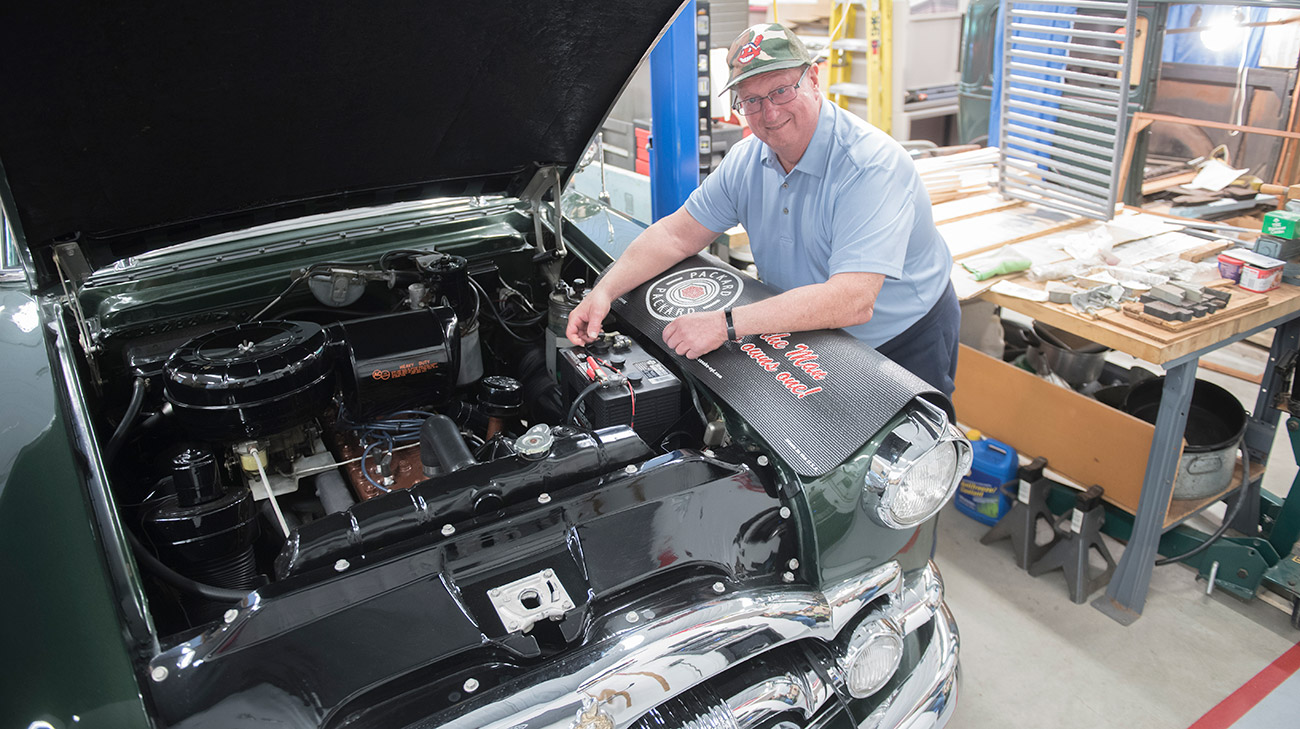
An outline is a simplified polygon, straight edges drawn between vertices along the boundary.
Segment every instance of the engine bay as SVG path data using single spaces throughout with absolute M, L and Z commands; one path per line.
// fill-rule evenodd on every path
M 280 275 L 282 291 L 271 299 L 224 304 L 220 315 L 189 314 L 170 323 L 116 326 L 84 365 L 103 385 L 101 439 L 121 518 L 146 572 L 153 616 L 162 634 L 182 636 L 211 622 L 248 591 L 370 554 L 430 531 L 447 535 L 461 523 L 493 519 L 515 503 L 545 503 L 554 490 L 679 448 L 726 444 L 720 414 L 707 415 L 701 397 L 636 333 L 607 320 L 607 333 L 587 347 L 572 346 L 562 331 L 590 272 L 577 261 L 552 285 L 537 267 L 501 266 L 503 255 L 446 254 L 431 247 L 384 251 L 367 260 L 316 264 Z M 508 240 L 505 259 L 528 252 L 522 236 Z
M 933 538 L 933 514 L 951 494 L 969 450 L 948 423 L 947 403 L 914 377 L 842 331 L 774 333 L 732 342 L 694 361 L 664 351 L 661 333 L 670 320 L 693 308 L 744 305 L 776 293 L 714 258 L 691 257 L 615 301 L 598 340 L 578 347 L 563 337 L 568 318 L 601 264 L 588 228 L 567 229 L 568 252 L 522 204 L 474 199 L 358 214 L 208 239 L 80 275 L 68 266 L 54 332 L 82 442 L 99 450 L 87 488 L 101 524 L 116 521 L 124 538 L 104 543 L 139 568 L 124 575 L 145 617 L 137 667 L 164 725 L 239 715 L 273 692 L 276 719 L 306 725 L 404 726 L 426 715 L 449 719 L 492 706 L 493 688 L 584 656 L 598 656 L 634 623 L 695 614 L 722 596 L 816 594 L 823 584 L 852 584 L 890 562 L 922 570 Z
M 571 520 L 554 506 L 597 491 L 630 509 L 644 497 L 644 484 L 615 498 L 607 487 L 614 480 L 654 471 L 668 501 L 723 478 L 737 504 L 697 518 L 735 536 L 681 553 L 650 542 L 613 562 L 638 565 L 643 552 L 657 557 L 608 581 L 612 595 L 634 583 L 648 587 L 664 569 L 706 578 L 799 580 L 781 565 L 795 555 L 789 502 L 809 479 L 836 478 L 837 469 L 883 443 L 892 455 L 907 450 L 882 435 L 904 426 L 923 450 L 947 438 L 946 401 L 910 374 L 844 332 L 777 333 L 730 344 L 694 361 L 664 351 L 661 334 L 668 321 L 693 306 L 744 305 L 775 293 L 714 259 L 690 258 L 613 303 L 599 340 L 579 347 L 564 338 L 568 316 L 595 275 L 594 266 L 562 245 L 517 203 L 472 201 L 437 216 L 420 207 L 359 223 L 356 219 L 296 227 L 190 246 L 88 274 L 64 311 L 64 327 L 78 334 L 77 378 L 97 435 L 113 504 L 141 573 L 151 617 L 162 645 L 177 645 L 212 628 L 255 589 L 263 600 L 413 554 L 485 529 L 505 530 L 484 538 L 508 565 L 518 561 L 519 520 Z M 874 519 L 882 551 L 903 546 L 907 532 Z M 650 532 L 653 540 L 672 543 L 700 527 L 679 524 Z M 576 563 L 592 568 L 575 530 L 566 538 Z M 833 569 L 854 569 L 864 557 L 850 549 Z M 923 503 L 940 504 L 947 481 L 935 485 Z M 485 607 L 475 624 L 509 621 Z M 514 582 L 471 573 L 498 590 Z M 589 245 L 581 229 L 566 232 Z M 544 594 L 541 584 L 519 590 Z

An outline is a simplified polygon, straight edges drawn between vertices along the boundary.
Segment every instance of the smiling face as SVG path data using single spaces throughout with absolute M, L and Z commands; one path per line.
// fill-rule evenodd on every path
M 761 112 L 748 115 L 746 119 L 754 135 L 774 150 L 787 172 L 798 162 L 808 145 L 816 128 L 821 101 L 818 78 L 815 69 L 809 69 L 797 91 L 797 97 L 788 104 L 776 105 L 764 100 Z M 779 86 L 798 84 L 804 68 L 794 68 L 763 73 L 742 81 L 737 87 L 737 99 L 766 96 Z

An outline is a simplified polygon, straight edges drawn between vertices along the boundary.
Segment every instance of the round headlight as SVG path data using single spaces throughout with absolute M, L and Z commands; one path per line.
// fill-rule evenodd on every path
M 892 521 L 907 526 L 913 525 L 925 520 L 945 503 L 951 492 L 950 488 L 959 481 L 957 447 L 951 440 L 940 443 L 908 468 L 897 486 L 892 499 L 887 499 L 884 505 L 889 510 Z
M 897 670 L 903 653 L 903 638 L 896 628 L 887 620 L 880 619 L 865 621 L 854 630 L 841 662 L 848 690 L 855 698 L 866 698 L 884 686 Z
M 873 517 L 882 525 L 897 529 L 910 528 L 932 517 L 954 493 L 961 478 L 970 466 L 972 452 L 970 444 L 949 424 L 945 413 L 930 405 L 921 402 L 922 406 L 914 409 L 883 438 L 871 460 L 864 487 L 873 500 L 863 503 L 869 508 L 874 500 Z

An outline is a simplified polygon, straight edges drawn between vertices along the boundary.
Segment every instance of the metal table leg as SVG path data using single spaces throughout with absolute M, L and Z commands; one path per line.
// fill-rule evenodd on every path
M 1104 595 L 1093 601 L 1094 607 L 1124 625 L 1130 625 L 1140 617 L 1145 601 L 1180 458 L 1182 436 L 1185 431 L 1197 369 L 1197 359 L 1192 359 L 1167 371 L 1132 534 Z
M 1300 319 L 1293 319 L 1275 328 L 1272 347 L 1253 410 L 1248 416 L 1248 425 L 1245 437 L 1245 444 L 1250 450 L 1251 462 L 1262 468 L 1267 465 L 1281 411 L 1276 400 L 1283 387 L 1285 374 L 1281 368 L 1285 366 L 1288 356 L 1294 357 L 1300 341 Z M 1262 480 L 1251 480 L 1245 483 L 1243 497 L 1247 500 L 1230 526 L 1246 536 L 1258 536 L 1260 532 L 1260 500 Z

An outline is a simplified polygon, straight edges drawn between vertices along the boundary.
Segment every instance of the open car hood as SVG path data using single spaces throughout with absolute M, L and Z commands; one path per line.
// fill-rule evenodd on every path
M 156 247 L 313 213 L 446 195 L 519 194 L 540 166 L 558 165 L 565 179 L 638 64 L 675 14 L 681 0 L 618 3 L 565 1 L 534 3 L 481 0 L 462 3 L 265 3 L 171 4 L 150 9 L 101 3 L 29 3 L 14 8 L 0 28 L 0 95 L 7 109 L 0 117 L 0 162 L 7 185 L 0 191 L 17 235 L 34 249 L 77 236 L 95 268 Z

